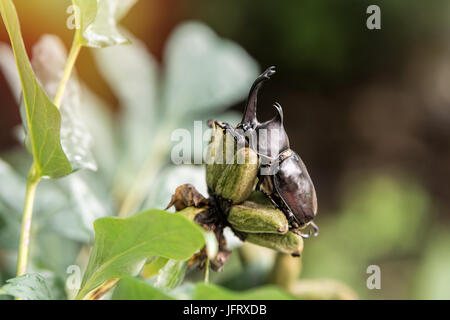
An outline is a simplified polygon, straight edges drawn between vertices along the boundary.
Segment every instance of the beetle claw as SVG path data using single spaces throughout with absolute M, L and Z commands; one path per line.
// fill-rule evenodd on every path
M 311 232 L 310 232 L 307 234 L 300 233 L 300 235 L 303 239 L 307 239 L 311 237 Z
M 311 237 L 312 236 L 317 237 L 319 233 L 319 228 L 314 222 L 310 222 L 310 224 L 309 224 L 312 228 L 312 230 L 310 229 L 307 234 L 302 233 L 301 231 L 297 229 L 292 231 L 294 232 L 301 236 L 303 239 L 307 239 Z
M 310 224 L 313 229 L 314 229 L 314 233 L 313 234 L 315 237 L 319 235 L 319 231 L 320 231 L 319 227 L 313 222 L 310 223 Z

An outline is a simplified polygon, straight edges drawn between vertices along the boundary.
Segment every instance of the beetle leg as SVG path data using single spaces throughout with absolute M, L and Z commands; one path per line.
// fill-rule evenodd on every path
M 311 231 L 306 234 L 303 233 L 297 229 L 292 230 L 294 233 L 298 235 L 304 239 L 307 239 L 311 237 L 312 233 Z
M 223 130 L 224 130 L 232 136 L 238 144 L 245 146 L 246 140 L 245 141 L 245 136 L 241 134 L 237 131 L 229 124 L 225 122 L 223 122 L 215 121 L 214 123 L 220 128 Z
M 255 190 L 260 191 L 262 191 L 261 184 L 262 186 L 262 182 L 263 182 L 261 177 L 259 173 L 258 172 L 258 176 L 257 177 L 258 181 L 256 185 Z
M 265 191 L 262 189 L 259 190 L 270 200 L 270 201 L 274 206 L 277 209 L 281 211 L 282 211 L 281 208 L 276 202 L 271 195 L 270 195 Z
M 274 165 L 279 165 L 278 157 L 275 157 L 273 158 L 269 156 L 257 152 L 258 157 L 260 158 L 261 168 L 263 168 L 267 170 L 264 175 L 268 175 L 271 176 L 275 175 L 278 170 L 276 169 L 279 167 L 275 167 L 274 169 Z
M 319 228 L 314 222 L 310 222 L 310 226 L 312 227 L 313 231 L 311 230 L 309 230 L 308 234 L 304 234 L 299 230 L 295 230 L 294 232 L 299 235 L 303 238 L 306 239 L 311 237 L 312 236 L 317 237 L 319 233 Z
M 268 198 L 274 206 L 277 209 L 283 212 L 285 215 L 288 221 L 289 225 L 293 226 L 294 228 L 298 228 L 298 225 L 294 216 L 290 210 L 283 210 L 283 208 L 277 203 L 273 197 L 266 192 L 264 190 L 260 189 L 261 192 L 268 197 Z
M 258 152 L 255 153 L 260 157 L 262 157 L 270 161 L 272 163 L 270 163 L 266 165 L 270 166 L 274 163 L 272 162 L 278 161 L 278 156 L 276 157 L 272 157 L 262 154 Z
M 299 224 L 298 224 L 296 219 L 292 212 L 289 209 L 288 212 L 288 218 L 287 216 L 289 224 L 295 229 L 299 227 Z
M 261 192 L 268 198 L 275 208 L 283 212 L 287 219 L 289 224 L 294 232 L 297 230 L 299 232 L 295 232 L 298 234 L 303 238 L 309 238 L 312 234 L 312 232 L 309 232 L 309 234 L 305 234 L 301 233 L 298 229 L 300 227 L 298 222 L 293 213 L 288 208 L 284 208 L 277 202 L 273 196 L 264 190 L 261 186 L 263 182 L 263 179 L 261 178 L 261 174 L 258 174 L 258 182 L 255 189 Z M 315 237 L 318 233 L 318 227 L 312 222 L 311 221 L 312 227 L 313 227 L 315 231 L 314 235 Z

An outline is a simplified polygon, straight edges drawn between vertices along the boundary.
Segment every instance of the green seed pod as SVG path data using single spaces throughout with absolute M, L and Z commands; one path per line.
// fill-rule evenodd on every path
M 242 148 L 237 151 L 232 164 L 226 164 L 224 169 L 218 181 L 215 189 L 215 193 L 226 199 L 231 200 L 235 204 L 240 204 L 248 198 L 254 189 L 258 171 L 258 157 L 256 153 L 249 148 Z
M 234 205 L 231 209 L 228 216 L 228 222 L 232 225 L 235 230 L 248 233 L 266 233 L 283 234 L 288 232 L 289 228 L 288 222 L 285 216 L 281 211 L 276 209 L 271 206 L 262 205 L 251 201 L 246 201 L 239 205 Z
M 217 183 L 219 179 L 223 172 L 225 165 L 225 149 L 227 145 L 225 136 L 221 129 L 214 129 L 212 135 L 210 143 L 209 143 L 206 155 L 206 175 L 207 185 L 210 189 L 214 191 Z
M 246 240 L 251 243 L 269 248 L 284 253 L 293 254 L 291 255 L 298 256 L 302 254 L 303 248 L 303 241 L 302 237 L 290 231 L 284 235 L 265 233 L 248 233 Z
M 268 206 L 269 207 L 274 208 L 273 204 L 272 203 L 264 193 L 260 191 L 253 191 L 247 200 L 264 206 Z

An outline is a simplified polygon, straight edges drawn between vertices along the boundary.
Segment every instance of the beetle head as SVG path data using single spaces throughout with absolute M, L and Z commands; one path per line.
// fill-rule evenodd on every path
M 257 98 L 259 90 L 264 82 L 271 78 L 272 75 L 275 74 L 275 67 L 272 66 L 264 71 L 254 82 L 251 88 L 241 123 L 236 128 L 241 129 L 248 134 L 250 146 L 260 154 L 264 155 L 271 158 L 277 157 L 279 153 L 289 148 L 289 140 L 283 125 L 283 111 L 281 105 L 275 102 L 274 106 L 277 111 L 277 115 L 272 119 L 263 123 L 260 123 L 257 118 Z
M 277 158 L 280 153 L 285 150 L 289 148 L 289 139 L 283 125 L 283 111 L 281 106 L 279 103 L 275 103 L 274 106 L 277 111 L 277 115 L 270 120 L 263 123 L 258 124 L 255 131 L 257 135 L 258 139 L 258 153 L 265 155 L 271 158 Z

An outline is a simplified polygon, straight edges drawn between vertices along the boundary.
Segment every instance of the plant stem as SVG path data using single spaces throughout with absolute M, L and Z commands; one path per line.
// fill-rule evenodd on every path
M 115 286 L 120 280 L 120 278 L 114 278 L 104 282 L 104 283 L 92 291 L 87 294 L 88 295 L 81 297 L 75 299 L 79 300 L 99 300 Z
M 66 88 L 76 61 L 80 52 L 82 46 L 80 45 L 79 41 L 75 38 L 72 45 L 66 64 L 63 75 L 56 94 L 54 99 L 54 103 L 59 109 L 61 104 L 63 95 Z
M 27 180 L 25 202 L 22 220 L 20 241 L 18 254 L 17 271 L 17 277 L 27 273 L 28 262 L 30 242 L 30 238 L 33 208 L 36 190 L 38 184 L 40 180 L 40 176 L 36 172 L 35 164 L 33 164 L 30 170 Z M 54 100 L 54 104 L 59 108 L 61 104 L 62 98 L 81 48 L 80 42 L 75 38 L 72 45 L 66 64 L 63 75 Z
M 205 266 L 204 279 L 204 283 L 208 283 L 209 281 L 209 263 L 210 261 L 208 257 L 206 260 Z
M 17 277 L 23 275 L 27 273 L 28 259 L 29 253 L 30 237 L 32 217 L 33 207 L 37 185 L 40 179 L 40 178 L 36 176 L 34 164 L 30 171 L 29 175 L 27 179 L 26 192 L 23 216 L 22 221 L 20 242 L 18 254 L 17 273 Z
M 277 253 L 275 262 L 273 268 L 269 277 L 269 282 L 277 285 L 289 292 L 292 286 L 296 281 L 298 279 L 301 272 L 302 263 L 301 258 L 297 257 L 292 257 L 291 255 L 282 253 Z

